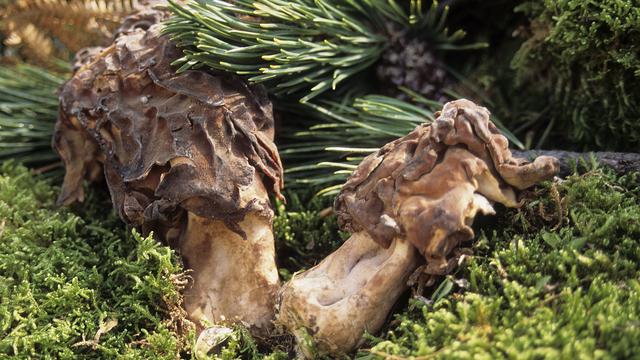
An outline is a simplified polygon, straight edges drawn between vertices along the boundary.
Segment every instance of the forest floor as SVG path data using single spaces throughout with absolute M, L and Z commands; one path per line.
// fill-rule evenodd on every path
M 637 174 L 620 176 L 594 166 L 560 181 L 548 182 L 523 194 L 523 206 L 519 209 L 500 208 L 497 217 L 477 219 L 475 240 L 468 244 L 472 252 L 454 273 L 442 279 L 434 288 L 413 288 L 397 305 L 382 333 L 369 337 L 358 352 L 350 356 L 361 359 L 492 358 L 631 358 L 640 351 L 640 218 L 640 188 Z M 111 210 L 107 193 L 91 190 L 84 204 L 68 209 L 55 207 L 58 187 L 34 176 L 25 168 L 9 164 L 2 167 L 0 177 L 0 310 L 0 356 L 70 358 L 190 358 L 195 337 L 180 308 L 181 292 L 186 276 L 174 251 L 123 226 Z M 327 215 L 330 199 L 318 199 L 308 202 L 291 195 L 288 208 L 278 205 L 275 227 L 282 279 L 286 280 L 293 272 L 312 266 L 341 242 L 334 215 Z M 219 358 L 287 358 L 293 355 L 292 340 L 286 336 L 277 336 L 260 344 L 239 326 L 212 356 Z

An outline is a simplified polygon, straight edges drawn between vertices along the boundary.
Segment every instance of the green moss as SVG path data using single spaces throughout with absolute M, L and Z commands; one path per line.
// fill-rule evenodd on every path
M 47 182 L 36 179 L 27 169 L 4 163 L 0 172 L 0 296 L 0 355 L 18 358 L 40 357 L 51 358 L 126 358 L 137 359 L 160 358 L 173 359 L 180 354 L 188 340 L 186 336 L 178 335 L 182 319 L 177 307 L 181 299 L 176 280 L 181 272 L 180 262 L 169 248 L 160 245 L 150 237 L 144 237 L 123 227 L 110 209 L 110 200 L 91 194 L 82 212 L 75 213 L 67 209 L 59 209 L 54 203 L 58 190 Z
M 640 234 L 640 188 L 637 175 L 618 177 L 597 169 L 555 184 L 547 183 L 525 194 L 526 204 L 520 209 L 499 209 L 499 216 L 477 221 L 478 238 L 473 244 L 474 255 L 430 293 L 411 299 L 408 308 L 402 308 L 380 338 L 371 337 L 355 357 L 364 358 L 403 357 L 472 358 L 628 358 L 640 352 Z M 26 169 L 4 164 L 0 177 L 0 218 L 4 220 L 0 240 L 0 356 L 68 358 L 188 358 L 193 337 L 179 335 L 181 317 L 175 312 L 181 298 L 174 278 L 180 274 L 179 261 L 169 249 L 122 227 L 110 210 L 110 201 L 94 192 L 78 210 L 60 209 L 53 204 L 57 189 L 46 182 L 35 180 Z M 286 274 L 312 266 L 341 243 L 334 216 L 322 211 L 330 205 L 329 200 L 301 198 L 289 193 L 288 212 L 280 204 L 275 225 Z M 258 342 L 239 326 L 213 356 L 219 359 L 284 359 L 293 355 L 293 338 L 283 334 Z M 91 342 L 100 328 L 102 333 L 96 346 Z
M 309 191 L 306 195 L 290 192 L 286 194 L 288 205 L 278 202 L 276 206 L 276 217 L 274 221 L 274 228 L 279 266 L 281 275 L 284 280 L 288 280 L 293 272 L 304 270 L 316 264 L 338 247 L 348 235 L 339 231 L 336 218 L 332 210 L 332 197 L 313 197 L 313 192 Z
M 529 148 L 636 151 L 640 142 L 640 87 L 639 83 L 640 71 L 640 3 L 636 0 L 596 1 L 568 0 L 490 0 L 471 5 L 461 1 L 452 10 L 454 25 L 464 24 L 473 41 L 487 41 L 491 47 L 467 57 L 453 56 L 446 61 L 463 76 L 455 91 L 461 96 L 470 98 L 484 105 Z
M 561 133 L 574 142 L 592 148 L 627 150 L 636 149 L 640 141 L 640 56 L 640 2 L 635 0 L 595 1 L 571 0 L 534 0 L 519 6 L 518 10 L 526 14 L 531 20 L 528 38 L 513 59 L 513 65 L 517 70 L 521 81 L 544 90 L 549 107 L 548 118 L 554 130 Z
M 380 358 L 386 355 L 489 359 L 498 358 L 629 358 L 637 355 L 640 350 L 640 255 L 640 189 L 637 175 L 618 178 L 599 169 L 582 176 L 575 175 L 558 184 L 548 183 L 527 195 L 528 200 L 524 209 L 502 211 L 498 222 L 481 234 L 473 246 L 475 255 L 453 275 L 446 279 L 431 299 L 414 298 L 408 311 L 397 316 L 395 324 L 383 338 L 371 340 L 372 350 L 359 353 L 361 358 Z

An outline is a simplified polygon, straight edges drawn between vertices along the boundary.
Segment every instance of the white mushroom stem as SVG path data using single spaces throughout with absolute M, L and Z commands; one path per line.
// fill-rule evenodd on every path
M 186 310 L 191 319 L 200 325 L 243 323 L 255 333 L 264 334 L 271 328 L 275 315 L 275 301 L 280 284 L 275 259 L 275 251 L 272 221 L 272 211 L 250 211 L 237 225 L 246 235 L 246 239 L 226 226 L 222 221 L 203 218 L 189 213 L 188 224 L 181 237 L 179 248 L 187 266 L 192 271 L 193 285 L 185 291 L 184 297 Z M 268 195 L 261 181 L 254 175 L 254 181 L 250 186 L 240 189 L 240 196 L 244 203 L 256 199 L 268 202 Z
M 211 324 L 246 323 L 260 332 L 270 328 L 275 312 L 275 299 L 279 286 L 279 280 L 274 255 L 274 239 L 270 221 L 252 212 L 239 224 L 241 229 L 251 236 L 245 239 L 229 229 L 220 221 L 213 221 L 190 214 L 185 237 L 186 241 L 181 244 L 180 249 L 187 265 L 192 270 L 193 284 L 184 294 L 185 308 L 191 319 Z
M 405 240 L 396 238 L 388 249 L 384 249 L 371 239 L 366 232 L 359 232 L 354 234 L 336 251 L 316 266 L 306 272 L 298 274 L 280 290 L 281 304 L 278 321 L 284 325 L 298 337 L 303 337 L 305 331 L 311 334 L 322 352 L 337 353 L 348 351 L 359 344 L 364 332 L 376 332 L 381 328 L 391 308 L 398 298 L 407 288 L 407 280 L 419 265 L 420 257 L 415 247 Z

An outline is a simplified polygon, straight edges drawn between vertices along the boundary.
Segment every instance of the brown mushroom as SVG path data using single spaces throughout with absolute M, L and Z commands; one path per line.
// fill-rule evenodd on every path
M 407 287 L 407 280 L 425 259 L 424 272 L 430 276 L 447 274 L 456 264 L 452 251 L 463 242 L 473 239 L 474 234 L 471 225 L 477 213 L 494 214 L 492 203 L 498 202 L 510 207 L 518 206 L 515 190 L 526 188 L 553 176 L 559 167 L 555 158 L 539 157 L 532 163 L 511 156 L 506 139 L 489 120 L 489 111 L 467 100 L 458 100 L 446 104 L 432 125 L 422 125 L 406 136 L 390 143 L 365 159 L 350 177 L 336 200 L 336 209 L 341 228 L 353 234 L 340 248 L 310 270 L 295 275 L 280 291 L 279 321 L 300 338 L 306 332 L 314 338 L 319 351 L 336 354 L 350 352 L 359 344 L 365 331 L 373 333 L 381 328 L 393 304 Z
M 274 141 L 274 124 L 271 104 L 263 88 L 249 85 L 237 77 L 216 75 L 194 70 L 176 74 L 170 63 L 182 55 L 172 42 L 160 35 L 160 21 L 167 16 L 166 12 L 147 9 L 129 17 L 118 31 L 112 45 L 103 49 L 80 52 L 74 75 L 61 89 L 59 118 L 55 130 L 54 145 L 64 162 L 66 173 L 59 202 L 65 204 L 84 200 L 82 180 L 97 181 L 104 177 L 108 186 L 114 207 L 123 220 L 179 249 L 187 267 L 192 269 L 193 285 L 185 292 L 185 306 L 190 317 L 203 325 L 210 323 L 241 322 L 256 330 L 268 330 L 275 313 L 275 297 L 279 284 L 275 255 L 269 192 L 280 198 L 282 167 Z

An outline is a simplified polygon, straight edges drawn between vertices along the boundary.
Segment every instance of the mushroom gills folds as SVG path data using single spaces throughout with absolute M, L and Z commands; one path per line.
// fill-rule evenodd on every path
M 352 236 L 337 250 L 312 269 L 295 275 L 280 291 L 279 322 L 300 338 L 308 334 L 312 336 L 320 352 L 334 354 L 348 353 L 360 345 L 364 332 L 375 333 L 380 329 L 397 299 L 408 288 L 407 279 L 424 263 L 424 273 L 434 276 L 447 274 L 456 266 L 457 260 L 452 251 L 475 236 L 471 227 L 476 214 L 495 214 L 492 203 L 498 202 L 509 207 L 519 206 L 515 191 L 552 177 L 559 167 L 555 158 L 541 157 L 532 163 L 511 157 L 507 141 L 490 121 L 488 110 L 467 100 L 459 100 L 446 104 L 433 124 L 419 126 L 410 134 L 388 144 L 365 159 L 346 182 L 336 200 L 338 219 L 343 230 L 352 232 Z

